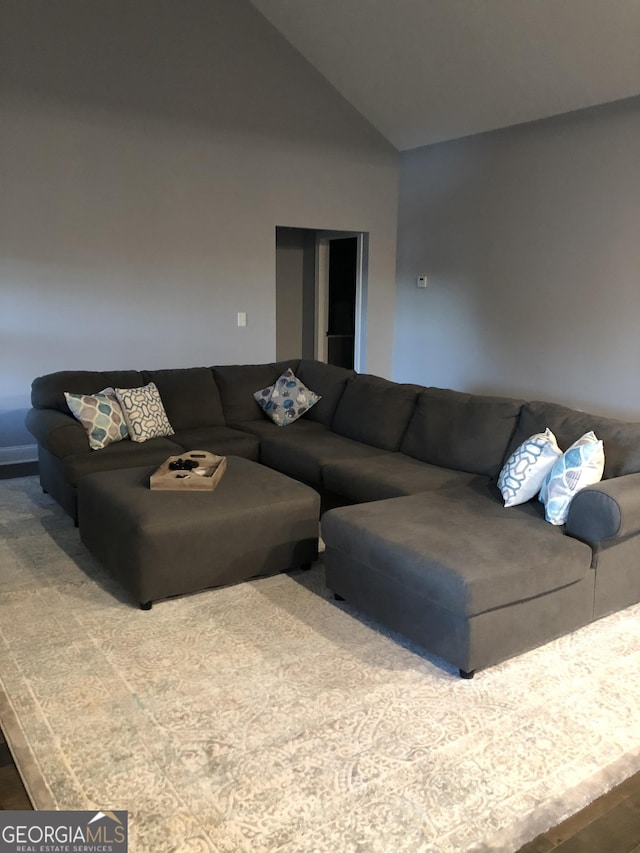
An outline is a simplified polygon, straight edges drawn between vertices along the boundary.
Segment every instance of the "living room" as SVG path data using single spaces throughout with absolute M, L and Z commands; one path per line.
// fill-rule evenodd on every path
M 3 49 L 2 146 L 3 176 L 2 279 L 3 357 L 0 369 L 0 465 L 30 472 L 37 456 L 33 438 L 24 425 L 34 377 L 60 370 L 158 369 L 274 361 L 277 335 L 276 227 L 367 234 L 368 253 L 360 371 L 404 383 L 552 401 L 606 416 L 640 421 L 636 384 L 640 200 L 637 144 L 640 128 L 640 70 L 637 11 L 632 3 L 573 3 L 537 19 L 530 4 L 511 58 L 515 66 L 474 66 L 479 85 L 490 70 L 495 88 L 477 103 L 475 115 L 456 113 L 460 90 L 450 90 L 451 113 L 433 121 L 427 137 L 386 137 L 303 56 L 304 30 L 292 45 L 273 24 L 293 16 L 292 4 L 231 2 L 81 4 L 9 2 L 2 4 Z M 470 4 L 457 24 L 462 45 L 483 45 Z M 498 83 L 515 76 L 519 96 L 493 125 L 491 107 L 506 97 Z M 402 16 L 388 3 L 382 17 L 391 45 L 401 44 L 407 32 L 390 24 Z M 539 77 L 517 78 L 521 56 L 540 60 Z M 571 21 L 577 22 L 582 53 L 570 54 Z M 514 33 L 492 21 L 497 44 Z M 415 286 L 426 275 L 427 288 Z

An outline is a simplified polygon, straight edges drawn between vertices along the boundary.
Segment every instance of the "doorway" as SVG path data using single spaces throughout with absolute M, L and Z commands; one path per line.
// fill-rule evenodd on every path
M 328 265 L 326 330 L 322 330 L 326 336 L 326 361 L 330 364 L 350 369 L 354 368 L 357 267 L 357 237 L 352 237 L 328 239 Z
M 366 233 L 277 227 L 276 232 L 276 359 L 281 360 L 293 358 L 314 358 L 330 364 L 362 371 L 365 363 L 366 292 L 368 237 Z

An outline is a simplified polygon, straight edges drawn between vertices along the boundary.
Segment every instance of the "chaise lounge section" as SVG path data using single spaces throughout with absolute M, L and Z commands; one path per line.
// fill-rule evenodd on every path
M 327 585 L 340 597 L 448 661 L 465 676 L 589 623 L 593 617 L 595 572 L 591 566 L 592 548 L 544 522 L 543 512 L 533 502 L 520 512 L 505 511 L 491 484 L 478 480 L 465 486 L 368 503 L 329 512 L 323 518 Z

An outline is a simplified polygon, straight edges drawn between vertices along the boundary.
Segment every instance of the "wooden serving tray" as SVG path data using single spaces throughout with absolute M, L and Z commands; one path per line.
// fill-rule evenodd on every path
M 216 455 L 210 452 L 193 450 L 176 456 L 169 457 L 150 477 L 150 490 L 157 490 L 213 491 L 219 483 L 226 469 L 226 457 Z M 170 463 L 180 459 L 193 459 L 199 463 L 198 468 L 190 470 L 173 470 L 169 468 Z

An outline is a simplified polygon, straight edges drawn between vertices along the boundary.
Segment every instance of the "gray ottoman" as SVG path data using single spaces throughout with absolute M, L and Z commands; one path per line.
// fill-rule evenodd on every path
M 78 490 L 78 514 L 81 539 L 90 551 L 122 584 L 146 610 L 155 600 L 215 587 L 308 565 L 317 558 L 320 498 L 314 490 L 286 476 L 244 458 L 228 456 L 226 472 L 214 492 L 156 491 L 149 490 L 149 477 L 154 469 L 146 467 L 96 473 L 80 478 Z

